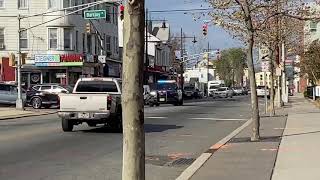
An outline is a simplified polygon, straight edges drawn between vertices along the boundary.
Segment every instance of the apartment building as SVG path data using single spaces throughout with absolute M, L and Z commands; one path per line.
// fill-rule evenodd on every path
M 0 81 L 13 80 L 12 75 L 9 75 L 9 79 L 5 79 L 8 75 L 3 73 L 5 68 L 15 70 L 14 65 L 8 65 L 12 62 L 12 57 L 17 57 L 18 41 L 18 27 L 19 25 L 18 16 L 22 16 L 20 29 L 26 29 L 20 33 L 20 45 L 23 56 L 22 79 L 25 84 L 30 85 L 40 83 L 52 83 L 73 84 L 80 76 L 111 76 L 120 77 L 121 62 L 119 57 L 118 36 L 118 3 L 105 3 L 93 6 L 85 10 L 106 10 L 106 18 L 97 20 L 86 20 L 84 17 L 84 6 L 71 9 L 63 10 L 65 8 L 96 2 L 93 0 L 0 0 L 0 50 L 1 64 Z M 102 62 L 97 61 L 99 56 L 104 57 Z M 38 14 L 38 17 L 32 15 Z M 74 11 L 78 12 L 72 13 Z

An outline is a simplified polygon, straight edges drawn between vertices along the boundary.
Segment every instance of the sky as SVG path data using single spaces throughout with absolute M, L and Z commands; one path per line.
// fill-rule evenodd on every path
M 171 34 L 180 33 L 180 28 L 183 28 L 183 32 L 188 36 L 196 36 L 198 43 L 194 45 L 192 45 L 192 39 L 188 39 L 187 42 L 189 41 L 189 51 L 192 51 L 193 47 L 192 46 L 203 46 L 207 47 L 208 40 L 209 41 L 211 49 L 222 49 L 234 47 L 241 47 L 242 43 L 238 41 L 233 39 L 229 34 L 222 29 L 215 26 L 211 25 L 208 30 L 208 34 L 206 37 L 202 35 L 202 26 L 207 19 L 208 21 L 208 17 L 204 17 L 196 21 L 191 14 L 185 14 L 181 12 L 159 13 L 152 13 L 152 11 L 157 10 L 187 9 L 202 8 L 210 8 L 208 3 L 203 2 L 203 0 L 146 0 L 146 6 L 150 12 L 148 15 L 152 17 L 150 19 L 160 20 L 165 19 L 170 24 Z

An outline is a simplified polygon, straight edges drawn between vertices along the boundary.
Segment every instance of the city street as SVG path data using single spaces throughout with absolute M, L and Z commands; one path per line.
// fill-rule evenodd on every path
M 112 130 L 104 127 L 90 128 L 85 124 L 77 127 L 73 133 L 63 133 L 60 126 L 60 119 L 55 115 L 43 116 L 0 121 L 0 179 L 7 180 L 23 180 L 27 179 L 38 180 L 60 180 L 99 179 L 121 179 L 122 155 L 122 134 L 112 132 Z M 183 106 L 164 105 L 159 107 L 145 107 L 146 155 L 146 179 L 174 179 L 203 152 L 244 123 L 250 116 L 250 108 L 249 96 L 239 96 L 232 99 L 201 100 L 197 102 L 188 102 Z

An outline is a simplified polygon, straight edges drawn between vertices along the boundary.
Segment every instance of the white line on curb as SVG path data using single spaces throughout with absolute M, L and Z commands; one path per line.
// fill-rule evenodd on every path
M 203 153 L 185 170 L 184 170 L 178 178 L 175 179 L 177 180 L 189 180 L 205 163 L 213 154 L 214 153 L 209 153 L 205 152 L 207 153 Z M 238 134 L 245 128 L 249 125 L 251 124 L 252 120 L 248 120 L 248 121 L 221 140 L 209 148 L 209 150 L 217 150 L 221 148 L 224 145 L 232 138 Z

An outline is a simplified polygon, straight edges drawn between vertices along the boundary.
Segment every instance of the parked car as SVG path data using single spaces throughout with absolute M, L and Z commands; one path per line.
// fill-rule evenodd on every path
M 16 85 L 10 84 L 0 83 L 0 104 L 11 105 L 15 105 L 16 103 L 17 98 L 18 94 L 17 87 Z M 24 102 L 26 98 L 26 92 L 23 88 L 22 91 L 22 98 Z
M 26 103 L 31 106 L 35 109 L 39 109 L 43 107 L 45 108 L 49 108 L 52 106 L 59 106 L 59 98 L 58 94 L 61 93 L 69 93 L 67 92 L 71 91 L 58 85 L 48 84 L 44 84 L 40 85 L 37 85 L 30 88 L 29 88 L 27 92 Z
M 204 93 L 198 89 L 195 89 L 194 96 L 194 98 L 198 99 L 202 99 L 204 97 Z
M 243 87 L 243 93 L 244 95 L 248 95 L 249 93 L 249 89 L 247 87 Z
M 113 78 L 82 78 L 78 80 L 72 93 L 66 94 L 59 94 L 60 100 L 60 109 L 58 114 L 61 118 L 62 126 L 63 131 L 72 131 L 74 126 L 79 124 L 86 123 L 90 126 L 95 126 L 98 124 L 107 124 L 116 129 L 122 132 L 122 117 L 121 94 L 121 80 Z
M 234 95 L 238 96 L 239 95 L 244 95 L 244 89 L 241 87 L 235 87 L 233 88 L 234 94 Z
M 183 97 L 185 98 L 189 98 L 190 99 L 195 98 L 195 91 L 196 91 L 194 86 L 186 86 L 185 85 L 184 90 L 183 94 L 184 92 Z
M 150 94 L 151 96 L 149 101 L 149 105 L 151 106 L 155 105 L 158 106 L 161 104 L 172 104 L 177 106 L 178 105 L 183 105 L 183 96 L 182 91 L 178 86 L 177 82 L 174 80 L 159 80 Z
M 256 90 L 257 92 L 257 96 L 260 97 L 264 97 L 265 95 L 266 93 L 268 97 L 270 96 L 268 88 L 265 92 L 265 87 L 263 86 L 257 86 Z
M 220 87 L 222 88 L 218 88 L 214 93 L 214 97 L 226 98 L 231 97 L 229 98 L 233 98 L 233 90 L 231 88 L 227 87 Z

